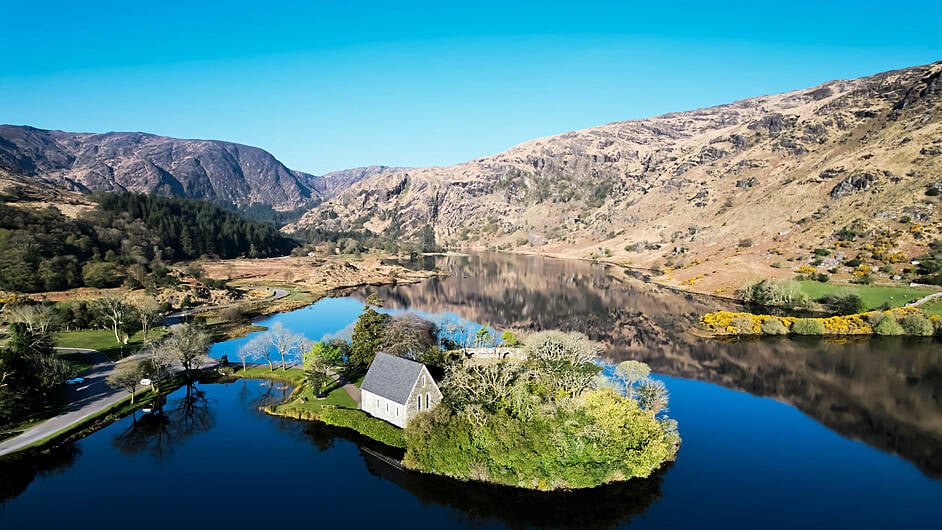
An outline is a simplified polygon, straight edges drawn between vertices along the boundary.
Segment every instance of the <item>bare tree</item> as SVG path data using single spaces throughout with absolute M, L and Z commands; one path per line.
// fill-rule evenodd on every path
M 22 323 L 26 325 L 27 329 L 30 333 L 42 335 L 48 335 L 53 329 L 55 320 L 51 306 L 39 305 L 17 304 L 8 306 L 4 310 L 8 321 Z
M 154 297 L 146 296 L 142 296 L 128 297 L 127 302 L 134 307 L 137 319 L 140 326 L 144 342 L 148 342 L 148 334 L 152 327 L 159 323 L 162 317 L 161 306 Z
M 268 337 L 264 334 L 258 334 L 240 347 L 238 353 L 243 362 L 243 370 L 247 359 L 264 359 L 269 365 L 270 371 L 274 371 L 274 365 L 272 359 L 272 348 Z
M 264 351 L 270 349 L 266 340 L 259 340 L 261 336 L 257 336 L 244 343 L 237 351 L 237 355 L 241 362 L 243 371 L 247 369 L 247 364 L 248 360 L 266 359 L 269 363 L 271 371 L 273 371 L 270 354 L 265 355 Z
M 590 386 L 599 369 L 593 362 L 602 352 L 602 345 L 590 340 L 582 333 L 566 333 L 558 331 L 546 331 L 533 334 L 527 340 L 527 355 L 538 372 L 546 382 L 574 397 Z
M 124 345 L 128 343 L 129 339 L 129 335 L 127 329 L 133 317 L 133 307 L 120 298 L 112 297 L 105 297 L 97 299 L 93 302 L 93 306 L 113 331 L 116 341 L 120 344 Z
M 466 363 L 452 366 L 441 386 L 455 408 L 460 410 L 475 406 L 492 409 L 509 400 L 515 381 L 523 375 L 523 365 L 516 361 L 508 360 L 494 363 Z
M 152 343 L 148 347 L 142 362 L 142 374 L 152 380 L 152 388 L 155 393 L 159 393 L 160 382 L 169 375 L 174 359 L 170 352 L 162 347 L 162 343 Z
M 263 335 L 267 337 L 270 344 L 281 357 L 281 366 L 282 370 L 287 370 L 287 360 L 300 360 L 308 342 L 304 336 L 293 332 L 280 323 L 276 323 Z
M 408 314 L 393 318 L 387 323 L 379 346 L 379 350 L 398 356 L 418 361 L 422 353 L 436 345 L 436 339 L 434 325 L 430 322 L 412 314 Z
M 205 332 L 189 325 L 180 325 L 176 330 L 161 341 L 158 347 L 164 350 L 187 372 L 199 367 L 207 358 L 206 354 L 209 346 L 209 339 Z
M 135 393 L 140 383 L 143 371 L 142 365 L 137 362 L 124 362 L 117 365 L 112 372 L 106 379 L 107 384 L 112 388 L 119 389 L 123 389 L 130 393 L 131 397 L 131 403 L 134 404 Z

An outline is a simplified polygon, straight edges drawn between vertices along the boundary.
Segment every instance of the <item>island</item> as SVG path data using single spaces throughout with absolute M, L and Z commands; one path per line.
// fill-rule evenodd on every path
M 651 475 L 676 458 L 681 441 L 676 422 L 667 415 L 668 395 L 664 382 L 652 378 L 646 364 L 628 360 L 605 370 L 599 360 L 603 346 L 578 332 L 542 331 L 521 338 L 509 330 L 499 337 L 486 325 L 469 337 L 459 337 L 413 315 L 392 317 L 375 309 L 376 300 L 369 300 L 355 325 L 350 342 L 336 339 L 314 343 L 304 355 L 304 368 L 248 367 L 233 371 L 234 376 L 282 379 L 298 385 L 285 403 L 264 406 L 265 412 L 347 428 L 402 451 L 401 465 L 410 470 L 453 478 L 544 491 L 589 488 Z M 250 342 L 239 351 L 241 356 L 259 348 Z

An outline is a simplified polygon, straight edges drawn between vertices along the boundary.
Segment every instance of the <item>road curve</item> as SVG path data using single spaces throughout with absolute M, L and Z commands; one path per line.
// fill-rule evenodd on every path
M 99 351 L 79 348 L 55 348 L 60 351 L 84 353 L 89 355 L 96 364 L 79 375 L 86 379 L 82 384 L 66 386 L 66 406 L 58 415 L 26 430 L 14 437 L 0 442 L 0 457 L 12 453 L 61 431 L 79 424 L 121 401 L 128 398 L 129 394 L 124 389 L 113 389 L 105 382 L 117 365 Z M 204 369 L 217 365 L 217 360 L 208 358 L 199 369 Z M 117 362 L 119 363 L 137 360 L 138 356 L 131 356 Z M 182 372 L 182 367 L 176 365 L 170 368 L 174 372 Z
M 82 384 L 67 387 L 65 391 L 68 405 L 56 416 L 26 430 L 17 436 L 0 442 L 0 456 L 14 452 L 67 428 L 78 424 L 127 397 L 127 391 L 111 389 L 105 381 L 114 369 L 115 364 L 99 351 L 79 348 L 55 348 L 61 351 L 84 353 L 89 355 L 95 364 L 90 369 L 79 374 L 86 379 Z
M 289 292 L 284 289 L 273 287 L 267 287 L 273 291 L 272 295 L 263 299 L 247 301 L 240 301 L 227 304 L 208 306 L 204 306 L 180 311 L 170 314 L 163 318 L 162 324 L 170 326 L 180 323 L 181 320 L 189 316 L 202 312 L 239 306 L 248 303 L 268 302 L 280 299 L 288 296 Z

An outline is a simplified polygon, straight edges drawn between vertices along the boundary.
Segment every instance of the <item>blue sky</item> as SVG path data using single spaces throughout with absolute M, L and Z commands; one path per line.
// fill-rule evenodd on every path
M 589 1 L 487 2 L 368 2 L 199 1 L 125 2 L 6 2 L 0 22 L 0 122 L 76 131 L 137 130 L 180 137 L 222 139 L 264 147 L 292 168 L 316 173 L 368 164 L 413 165 L 450 164 L 492 154 L 529 139 L 605 123 L 718 104 L 746 97 L 797 89 L 827 81 L 942 60 L 942 47 L 935 29 L 942 13 L 942 2 L 802 2 L 601 2 Z

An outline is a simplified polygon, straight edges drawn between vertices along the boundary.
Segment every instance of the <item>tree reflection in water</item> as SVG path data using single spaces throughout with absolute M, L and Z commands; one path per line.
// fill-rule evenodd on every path
M 43 451 L 35 450 L 24 451 L 0 460 L 0 507 L 8 500 L 13 499 L 22 494 L 37 477 L 53 475 L 62 472 L 72 466 L 81 454 L 79 447 L 72 442 Z
M 153 412 L 139 415 L 137 411 L 132 413 L 132 422 L 125 430 L 115 435 L 112 441 L 113 445 L 125 454 L 133 454 L 146 453 L 158 458 L 162 458 L 171 454 L 175 446 L 182 444 L 186 438 L 198 433 L 209 431 L 215 423 L 214 416 L 205 392 L 193 381 L 184 386 L 185 391 L 182 396 L 165 404 L 158 402 Z
M 488 253 L 462 257 L 437 258 L 434 264 L 449 275 L 412 285 L 351 290 L 359 299 L 376 290 L 388 308 L 410 308 L 434 314 L 455 313 L 466 319 L 504 329 L 581 331 L 608 346 L 607 357 L 614 362 L 629 359 L 644 361 L 660 374 L 699 380 L 787 402 L 841 434 L 908 459 L 929 475 L 942 478 L 942 346 L 937 339 L 908 339 L 897 337 L 831 340 L 783 338 L 717 340 L 701 338 L 689 332 L 704 312 L 737 308 L 729 301 L 673 291 L 644 281 L 643 277 L 617 266 L 498 253 Z

